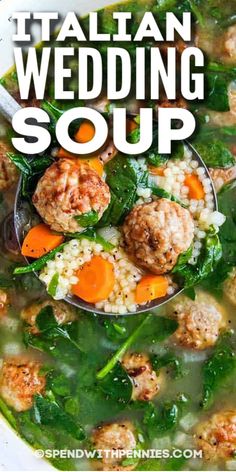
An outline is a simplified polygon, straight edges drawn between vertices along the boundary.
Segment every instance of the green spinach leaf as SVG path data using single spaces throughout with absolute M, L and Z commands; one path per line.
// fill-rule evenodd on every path
M 211 356 L 205 363 L 203 367 L 203 397 L 202 402 L 203 408 L 207 409 L 212 405 L 215 395 L 218 391 L 225 383 L 230 377 L 234 375 L 236 367 L 236 353 L 235 348 L 232 342 L 232 335 L 230 332 L 222 335 L 218 341 Z
M 61 406 L 54 400 L 44 397 L 41 395 L 36 395 L 34 400 L 33 411 L 34 419 L 36 423 L 42 425 L 51 426 L 54 428 L 58 428 L 65 432 L 69 434 L 73 437 L 78 440 L 82 440 L 85 438 L 85 434 L 81 425 L 76 422 L 72 416 L 65 412 Z

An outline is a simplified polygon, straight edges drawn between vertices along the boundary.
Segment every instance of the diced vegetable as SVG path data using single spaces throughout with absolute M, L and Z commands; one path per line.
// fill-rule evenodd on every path
M 103 175 L 104 171 L 104 169 L 102 161 L 97 157 L 96 156 L 92 157 L 80 157 L 77 155 L 71 153 L 62 148 L 60 148 L 57 154 L 58 159 L 59 158 L 67 158 L 76 159 L 76 163 L 86 163 L 101 176 Z
M 99 158 L 97 157 L 90 157 L 92 158 L 78 159 L 78 162 L 84 162 L 88 163 L 88 164 L 92 169 L 96 171 L 99 176 L 102 177 L 103 173 L 104 173 L 104 169 L 103 164 Z
M 64 242 L 64 236 L 57 234 L 51 230 L 48 226 L 43 223 L 35 226 L 29 231 L 24 240 L 21 251 L 23 256 L 35 258 L 39 258 L 48 253 Z
M 127 134 L 128 134 L 132 133 L 136 128 L 137 130 L 138 125 L 137 124 L 134 120 L 130 119 L 128 119 L 126 123 L 126 128 Z
M 112 263 L 100 256 L 94 256 L 90 261 L 84 264 L 80 270 L 76 274 L 79 280 L 76 284 L 72 286 L 72 293 L 77 296 L 90 303 L 96 303 L 106 299 L 112 291 L 115 283 L 114 267 Z
M 189 188 L 189 192 L 188 195 L 190 199 L 200 200 L 204 199 L 205 194 L 204 191 L 203 186 L 198 177 L 194 174 L 189 174 L 185 179 L 184 184 Z
M 75 140 L 79 143 L 86 143 L 90 141 L 94 138 L 95 133 L 95 129 L 93 124 L 90 122 L 86 120 L 82 122 L 78 130 L 75 135 Z
M 149 172 L 153 175 L 162 176 L 164 175 L 164 171 L 165 167 L 159 167 L 158 165 L 158 167 L 150 165 L 148 166 Z
M 155 275 L 145 275 L 137 285 L 135 296 L 135 300 L 137 304 L 143 303 L 159 298 L 163 297 L 167 294 L 168 284 L 168 280 L 165 276 Z
M 55 297 L 59 280 L 59 274 L 57 271 L 53 276 L 50 282 L 47 290 L 49 295 L 53 297 Z

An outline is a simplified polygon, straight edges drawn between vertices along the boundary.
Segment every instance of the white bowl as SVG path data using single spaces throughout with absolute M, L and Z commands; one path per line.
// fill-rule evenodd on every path
M 24 0 L 22 3 L 18 0 L 0 0 L 0 77 L 13 65 L 13 46 L 11 38 L 14 33 L 14 25 L 11 16 L 14 11 L 54 11 L 58 12 L 63 16 L 69 11 L 74 11 L 79 14 L 83 15 L 89 12 L 100 8 L 106 5 L 113 4 L 115 1 L 103 0 L 38 0 L 38 2 L 31 0 Z M 17 436 L 0 414 L 0 471 L 27 471 L 42 470 L 46 471 L 55 470 L 49 463 L 42 459 L 36 458 L 33 449 Z M 34 35 L 36 42 L 39 41 L 39 31 L 35 28 Z

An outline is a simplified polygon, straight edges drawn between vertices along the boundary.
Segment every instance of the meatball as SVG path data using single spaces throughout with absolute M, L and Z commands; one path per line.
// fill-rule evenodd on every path
M 227 279 L 224 284 L 224 292 L 227 297 L 232 304 L 236 306 L 236 266 L 232 271 Z
M 196 429 L 196 439 L 199 449 L 203 451 L 205 459 L 213 461 L 220 460 L 218 459 L 226 460 L 235 456 L 236 448 L 236 410 L 224 410 L 226 411 L 221 411 L 213 415 L 210 419 L 199 424 Z
M 180 345 L 186 348 L 190 348 L 198 350 L 202 350 L 210 347 L 214 345 L 219 337 L 220 331 L 225 325 L 221 312 L 218 309 L 217 305 L 212 302 L 208 295 L 206 299 L 192 301 L 186 298 L 182 301 L 174 306 L 174 313 L 179 324 L 179 325 L 173 336 Z
M 9 359 L 4 361 L 0 373 L 0 395 L 7 404 L 18 412 L 25 411 L 31 408 L 33 404 L 33 397 L 37 394 L 44 393 L 46 382 L 45 376 L 40 374 L 40 370 L 42 366 L 40 363 L 33 361 L 25 361 L 27 360 L 17 359 Z
M 38 212 L 42 218 L 53 230 L 61 232 L 79 232 L 84 230 L 75 217 L 92 211 L 96 211 L 100 219 L 109 204 L 110 200 L 110 193 L 109 188 L 99 175 L 85 163 L 77 162 L 71 159 L 60 159 L 49 167 L 39 181 L 32 200 Z
M 189 211 L 183 208 L 177 203 L 164 199 L 160 199 L 156 201 L 136 206 L 126 218 L 123 226 L 124 244 L 125 249 L 128 253 L 140 267 L 147 269 L 156 274 L 164 274 L 170 271 L 175 265 L 179 255 L 187 250 L 191 245 L 194 235 L 194 223 Z
M 146 354 L 133 353 L 131 354 L 126 354 L 122 361 L 122 366 L 127 372 L 131 379 L 133 383 L 133 390 L 132 399 L 134 400 L 149 401 L 158 394 L 161 384 L 163 380 L 161 376 L 158 377 L 153 369 L 149 359 Z
M 2 141 L 0 143 L 0 191 L 3 191 L 8 189 L 17 181 L 18 177 L 18 172 L 16 167 L 13 162 L 9 159 L 6 153 L 10 151 L 11 150 L 7 144 Z
M 103 163 L 105 164 L 115 157 L 116 156 L 118 152 L 112 140 L 110 140 L 104 148 L 103 148 L 98 156 Z
M 225 37 L 225 41 L 224 46 L 226 54 L 232 59 L 230 60 L 236 60 L 236 25 L 232 25 L 234 26 L 229 27 L 226 33 Z
M 136 449 L 136 439 L 133 425 L 129 422 L 124 422 L 122 423 L 118 423 L 106 424 L 99 427 L 93 432 L 92 437 L 92 444 L 94 449 L 98 451 L 102 456 L 100 464 L 98 462 L 98 470 L 132 470 L 135 468 L 135 464 L 127 467 L 121 465 L 125 459 L 125 451 L 130 451 Z M 117 450 L 117 455 L 120 453 L 124 454 L 120 457 L 112 457 L 112 453 L 115 454 Z
M 51 300 L 46 300 L 42 302 L 36 302 L 25 308 L 21 312 L 21 317 L 27 324 L 31 326 L 30 331 L 33 334 L 39 334 L 39 330 L 36 324 L 36 319 L 41 310 L 47 306 L 51 306 L 53 309 L 53 313 L 59 325 L 62 325 L 74 321 L 76 317 L 74 308 L 68 304 L 64 302 Z
M 1 289 L 0 290 L 0 317 L 5 315 L 7 312 L 9 301 L 7 293 Z
M 230 182 L 236 178 L 236 165 L 226 169 L 220 168 L 211 168 L 209 171 L 215 187 L 217 192 L 221 189 L 222 186 Z

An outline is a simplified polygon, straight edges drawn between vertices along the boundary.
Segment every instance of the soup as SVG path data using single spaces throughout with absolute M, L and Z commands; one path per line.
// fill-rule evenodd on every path
M 235 123 L 236 35 L 234 1 L 224 4 L 219 0 L 208 2 L 139 2 L 128 1 L 99 11 L 103 32 L 114 32 L 112 11 L 131 11 L 136 19 L 130 27 L 134 33 L 140 15 L 145 11 L 151 11 L 162 21 L 167 10 L 178 14 L 193 9 L 193 40 L 208 55 L 205 71 L 207 93 L 204 103 L 187 104 L 181 96 L 173 104 L 163 95 L 158 103 L 147 101 L 146 106 L 191 106 L 198 121 L 198 130 L 191 142 L 203 159 L 209 170 L 218 194 L 219 212 L 215 207 L 211 184 L 204 169 L 193 157 L 187 146 L 176 147 L 169 159 L 158 153 L 154 145 L 144 156 L 127 158 L 117 153 L 111 140 L 96 157 L 77 158 L 60 149 L 55 137 L 55 123 L 64 110 L 75 106 L 74 102 L 56 102 L 53 98 L 52 82 L 47 83 L 47 98 L 40 103 L 32 97 L 30 104 L 47 110 L 51 117 L 50 131 L 53 143 L 45 156 L 28 161 L 10 148 L 11 129 L 4 121 L 1 126 L 0 159 L 1 224 L 0 315 L 0 410 L 13 428 L 36 449 L 40 449 L 56 468 L 66 470 L 236 470 L 235 345 L 236 232 L 235 221 Z M 61 175 L 72 172 L 76 180 L 75 187 L 81 191 L 80 173 L 85 172 L 89 181 L 98 183 L 103 192 L 94 204 L 66 219 L 57 200 L 53 196 L 51 209 L 46 209 L 59 166 Z M 167 218 L 164 240 L 168 237 L 168 249 L 176 250 L 176 241 L 167 234 L 173 222 L 166 217 L 170 209 L 182 217 L 177 231 L 182 245 L 173 262 L 164 249 L 160 255 L 161 230 L 151 234 L 159 217 Z M 26 217 L 21 252 L 16 242 L 11 218 L 20 168 L 22 174 L 21 197 Z M 139 258 L 132 224 L 137 225 L 137 213 L 141 212 L 140 226 L 153 209 L 157 207 L 153 225 L 148 221 L 142 236 L 147 234 L 151 258 Z M 133 118 L 127 123 L 127 138 L 133 143 L 138 137 L 140 104 L 131 97 L 126 105 Z M 90 308 L 104 311 L 103 315 L 76 308 L 62 300 L 71 294 L 91 304 Z M 147 313 L 137 313 L 138 307 L 145 309 L 152 300 L 172 295 L 180 289 L 184 291 L 163 305 Z M 20 101 L 15 71 L 2 78 L 3 85 Z M 91 106 L 101 109 L 109 123 L 114 103 L 109 103 L 104 96 Z M 76 123 L 71 133 L 85 139 L 91 130 L 84 122 Z M 188 46 L 176 38 L 176 46 L 179 50 Z M 158 255 L 153 262 L 155 251 L 154 238 L 158 244 Z M 99 48 L 105 57 L 106 44 L 98 44 Z M 102 277 L 97 276 L 97 268 L 102 268 Z M 72 79 L 70 85 L 73 90 L 77 83 Z M 26 266 L 22 254 L 30 259 Z

